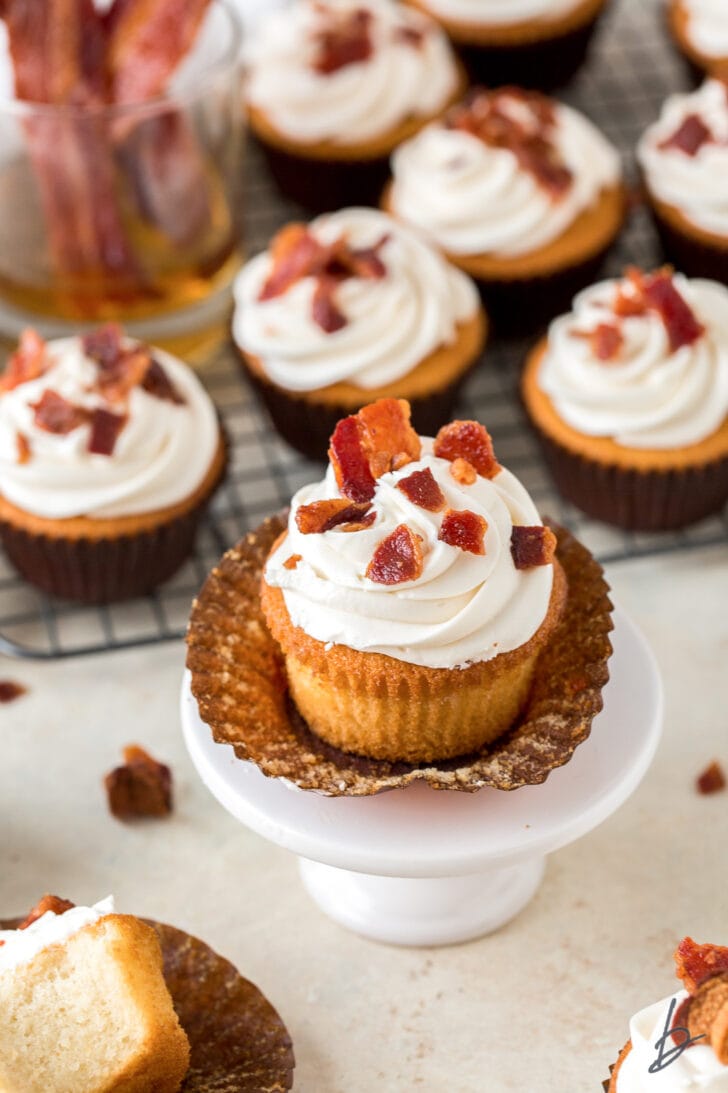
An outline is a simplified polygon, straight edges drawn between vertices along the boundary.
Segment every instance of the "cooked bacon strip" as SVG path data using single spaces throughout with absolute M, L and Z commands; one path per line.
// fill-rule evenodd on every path
M 694 994 L 698 986 L 707 978 L 715 974 L 728 971 L 728 947 L 710 944 L 698 944 L 691 937 L 686 937 L 679 944 L 674 954 L 677 977 L 682 980 L 684 987 L 690 994 Z
M 65 435 L 89 421 L 89 412 L 83 408 L 73 404 L 53 390 L 48 388 L 43 393 L 39 401 L 30 405 L 34 412 L 34 424 L 39 428 L 56 435 Z
M 511 543 L 511 553 L 516 569 L 522 570 L 535 567 L 548 565 L 553 562 L 557 544 L 556 537 L 550 528 L 542 526 L 527 526 L 517 525 L 512 528 Z
M 414 504 L 428 511 L 439 512 L 445 507 L 446 501 L 442 491 L 429 468 L 414 472 L 408 476 L 398 481 L 397 488 Z
M 61 898 L 50 894 L 45 894 L 31 910 L 18 927 L 19 930 L 25 930 L 49 911 L 57 915 L 62 914 L 74 908 L 75 904 L 70 901 Z
M 444 515 L 438 535 L 438 540 L 442 541 L 465 552 L 481 555 L 485 554 L 484 540 L 488 525 L 484 517 L 469 510 L 460 511 L 448 509 Z
M 483 478 L 494 478 L 502 469 L 495 457 L 492 440 L 486 428 L 476 421 L 462 421 L 456 420 L 440 429 L 435 440 L 433 449 L 434 455 L 452 462 L 460 458 L 466 460 Z
M 112 456 L 118 436 L 127 421 L 126 416 L 118 415 L 98 407 L 93 412 L 91 419 L 91 431 L 87 448 L 90 453 L 108 456 Z
M 592 331 L 571 330 L 572 337 L 583 338 L 589 341 L 591 350 L 594 356 L 603 362 L 612 361 L 617 358 L 624 342 L 623 333 L 617 325 L 610 323 L 599 323 Z
M 713 134 L 698 115 L 692 114 L 686 117 L 676 131 L 658 145 L 658 149 L 665 150 L 674 148 L 693 158 L 703 146 L 713 140 Z
M 23 384 L 39 378 L 47 370 L 46 344 L 40 336 L 32 329 L 27 329 L 22 333 L 18 347 L 10 357 L 4 372 L 0 378 L 0 393 L 11 390 Z
M 399 524 L 392 533 L 379 543 L 366 571 L 367 578 L 376 583 L 392 585 L 418 579 L 423 570 L 423 558 L 420 537 L 404 524 Z
M 370 506 L 369 502 L 355 503 L 343 498 L 323 500 L 300 506 L 296 511 L 295 519 L 298 530 L 303 534 L 320 534 L 344 524 L 360 521 L 369 512 Z
M 339 13 L 327 10 L 328 22 L 315 36 L 316 54 L 313 63 L 314 70 L 323 75 L 329 75 L 351 64 L 367 60 L 372 55 L 373 47 L 370 30 L 372 18 L 372 13 L 363 7 L 350 12 Z

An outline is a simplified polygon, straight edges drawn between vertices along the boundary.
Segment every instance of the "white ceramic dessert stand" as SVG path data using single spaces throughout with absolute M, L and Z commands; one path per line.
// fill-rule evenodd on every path
M 522 910 L 536 893 L 544 872 L 546 855 L 580 838 L 607 818 L 633 793 L 649 766 L 659 741 L 662 717 L 662 686 L 652 654 L 639 632 L 622 611 L 616 611 L 609 684 L 604 692 L 605 708 L 595 721 L 590 738 L 577 749 L 569 764 L 552 772 L 544 784 L 507 792 L 486 788 L 474 793 L 433 790 L 423 783 L 365 798 L 328 798 L 264 776 L 254 764 L 237 760 L 230 746 L 216 744 L 200 718 L 187 673 L 182 687 L 182 723 L 191 758 L 206 785 L 228 811 L 262 836 L 298 855 L 304 886 L 323 911 L 342 925 L 375 940 L 401 945 L 441 945 L 467 940 L 498 929 Z

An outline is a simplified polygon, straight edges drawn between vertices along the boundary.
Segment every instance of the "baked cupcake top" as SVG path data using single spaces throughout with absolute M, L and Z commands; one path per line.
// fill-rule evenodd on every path
M 300 0 L 269 16 L 258 29 L 248 51 L 247 103 L 264 112 L 269 123 L 280 133 L 302 143 L 332 142 L 346 146 L 379 137 L 413 117 L 426 117 L 441 111 L 456 92 L 461 78 L 447 37 L 432 19 L 388 0 Z
M 213 404 L 195 374 L 180 361 L 166 353 L 124 338 L 118 326 L 107 326 L 85 336 L 44 342 L 32 331 L 26 332 L 0 380 L 0 479 L 3 498 L 27 512 L 52 519 L 79 516 L 98 518 L 129 516 L 173 506 L 189 496 L 204 482 L 219 444 L 219 428 Z
M 678 209 L 688 221 L 705 231 L 728 237 L 728 88 L 728 84 L 710 78 L 697 90 L 691 93 L 670 96 L 665 102 L 659 119 L 644 132 L 638 147 L 638 156 L 649 190 L 659 200 Z M 728 31 L 728 7 L 725 8 L 726 26 Z
M 519 481 L 496 462 L 488 432 L 477 422 L 456 422 L 442 428 L 435 439 L 419 437 L 409 423 L 409 404 L 386 398 L 341 421 L 331 438 L 330 465 L 323 480 L 298 490 L 292 502 L 287 535 L 269 557 L 264 573 L 268 584 L 281 588 L 291 621 L 319 641 L 376 653 L 430 668 L 462 668 L 519 647 L 532 637 L 546 616 L 552 589 L 555 537 L 543 527 L 534 504 Z
M 728 414 L 728 289 L 714 282 L 687 278 L 664 269 L 648 276 L 632 269 L 624 279 L 604 281 L 577 295 L 572 312 L 555 320 L 549 328 L 547 346 L 538 375 L 539 387 L 548 394 L 561 420 L 585 435 L 610 437 L 620 446 L 643 449 L 673 449 L 698 443 L 718 430 Z
M 536 92 L 510 88 L 493 91 L 476 90 L 461 104 L 451 109 L 443 120 L 431 123 L 395 151 L 392 157 L 393 182 L 390 198 L 393 213 L 424 231 L 432 240 L 453 255 L 488 254 L 514 256 L 535 251 L 563 234 L 585 210 L 594 205 L 603 190 L 620 182 L 619 154 L 587 118 L 565 105 Z
M 728 7 L 723 0 L 680 0 L 680 6 L 687 16 L 685 32 L 687 39 L 699 53 L 710 58 L 719 58 L 728 57 Z
M 506 3 L 502 0 L 427 0 L 426 7 L 435 14 L 471 24 L 494 25 L 500 26 L 535 21 L 549 21 L 574 11 L 584 0 L 510 0 Z
M 235 285 L 234 339 L 243 351 L 256 357 L 271 381 L 290 390 L 309 391 L 346 380 L 365 390 L 384 386 L 406 375 L 433 351 L 456 340 L 458 325 L 473 318 L 481 307 L 474 284 L 417 235 L 377 210 L 353 208 L 317 218 L 310 225 L 290 224 L 274 238 L 269 250 L 251 260 L 239 275 Z
M 90 907 L 78 906 L 54 896 L 45 896 L 16 930 L 0 930 L 0 973 L 30 962 L 41 951 L 53 945 L 62 944 L 79 931 L 106 916 L 114 913 L 114 899 L 110 896 Z

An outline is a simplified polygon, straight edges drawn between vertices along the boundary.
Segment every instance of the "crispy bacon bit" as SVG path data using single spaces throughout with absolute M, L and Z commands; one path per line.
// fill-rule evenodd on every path
M 717 761 L 713 761 L 696 779 L 696 787 L 699 793 L 703 795 L 710 795 L 721 791 L 725 788 L 727 783 L 725 774 L 721 766 Z
M 123 330 L 116 324 L 108 324 L 85 335 L 82 340 L 85 355 L 96 363 L 98 370 L 97 388 L 107 401 L 114 403 L 125 401 L 132 389 L 141 384 L 152 394 L 175 401 L 180 399 L 160 365 L 153 361 L 148 347 L 143 345 L 123 346 Z
M 102 408 L 98 408 L 93 411 L 91 418 L 91 430 L 87 449 L 90 453 L 108 456 L 112 456 L 119 433 L 126 423 L 126 416 L 115 414 Z
M 492 147 L 508 150 L 515 156 L 520 166 L 534 177 L 537 183 L 556 200 L 572 186 L 573 173 L 562 160 L 552 137 L 556 116 L 552 101 L 538 92 L 508 87 L 492 91 L 476 89 L 466 101 L 453 109 L 446 120 L 448 127 L 464 131 Z M 512 109 L 515 100 L 517 111 Z
M 325 333 L 334 333 L 346 326 L 347 320 L 333 299 L 338 283 L 333 277 L 320 277 L 314 291 L 312 302 L 312 315 L 314 320 Z
M 322 247 L 303 223 L 292 223 L 285 226 L 276 234 L 270 246 L 271 264 L 271 271 L 258 296 L 259 301 L 263 302 L 283 294 L 300 279 L 317 271 Z
M 435 440 L 433 451 L 436 456 L 452 462 L 459 458 L 466 460 L 484 478 L 493 478 L 500 472 L 501 468 L 495 457 L 492 440 L 486 428 L 476 421 L 454 421 L 440 429 Z
M 557 544 L 557 540 L 551 529 L 543 526 L 525 526 L 517 525 L 512 528 L 511 545 L 511 552 L 515 567 L 520 570 L 552 564 Z
M 576 330 L 570 331 L 573 337 L 586 339 L 589 343 L 592 354 L 599 360 L 606 363 L 617 358 L 624 342 L 624 336 L 617 325 L 609 323 L 599 323 L 592 331 Z
M 439 540 L 464 551 L 478 555 L 485 555 L 484 538 L 488 525 L 486 520 L 480 515 L 467 510 L 461 511 L 448 509 L 444 515 L 438 536 Z
M 352 521 L 339 525 L 338 530 L 341 532 L 352 533 L 367 529 L 372 526 L 376 519 L 376 512 L 372 511 L 365 516 L 360 520 Z
M 675 148 L 689 156 L 694 157 L 702 146 L 713 140 L 713 134 L 698 115 L 692 114 L 687 116 L 675 132 L 657 146 L 661 150 Z
M 142 388 L 151 395 L 161 400 L 169 401 L 177 405 L 185 405 L 185 400 L 173 384 L 163 367 L 156 359 L 152 358 L 148 365 L 141 384 Z
M 373 13 L 363 8 L 348 12 L 338 13 L 324 8 L 329 21 L 315 36 L 317 51 L 313 64 L 314 70 L 323 75 L 330 75 L 351 64 L 368 60 L 374 50 L 370 32 Z
M 95 362 L 103 369 L 108 369 L 114 366 L 123 352 L 122 346 L 123 332 L 120 326 L 114 323 L 108 323 L 82 336 L 81 343 L 85 355 Z
M 367 578 L 379 584 L 392 585 L 418 579 L 423 569 L 423 558 L 421 545 L 421 537 L 415 534 L 404 524 L 399 524 L 392 533 L 379 543 L 366 571 Z
M 625 283 L 618 283 L 614 300 L 612 305 L 612 309 L 617 317 L 625 318 L 643 315 L 647 309 L 643 291 L 644 275 L 635 267 L 628 267 L 625 273 Z
M 331 446 L 328 454 L 335 472 L 337 483 L 341 492 L 352 501 L 359 503 L 368 502 L 373 498 L 375 490 L 375 480 L 370 470 L 368 461 L 362 447 L 358 417 L 353 415 L 339 421 L 331 438 Z
M 65 435 L 89 421 L 89 414 L 87 410 L 73 404 L 51 389 L 46 389 L 38 402 L 30 405 L 34 411 L 34 424 L 39 428 L 56 435 Z
M 2 680 L 0 683 L 0 703 L 6 704 L 16 700 L 27 692 L 27 688 L 21 684 L 10 680 Z
M 410 423 L 410 405 L 405 399 L 379 399 L 363 408 L 357 413 L 362 448 L 368 461 L 371 472 L 375 479 L 390 471 L 398 469 L 420 458 L 421 452 L 420 438 Z
M 48 364 L 46 356 L 46 344 L 34 330 L 28 328 L 22 333 L 18 347 L 9 359 L 5 370 L 0 379 L 0 394 L 38 378 L 45 372 Z
M 662 270 L 646 280 L 644 292 L 647 305 L 659 313 L 667 331 L 672 352 L 676 352 L 679 348 L 692 344 L 702 336 L 704 329 L 687 303 L 675 287 L 671 273 Z
M 359 503 L 354 503 L 347 499 L 335 498 L 337 499 L 323 500 L 301 506 L 297 509 L 295 518 L 298 530 L 303 534 L 320 534 L 347 523 L 354 521 L 360 521 L 369 512 L 370 506 L 369 502 Z
M 453 479 L 462 485 L 471 485 L 477 480 L 477 472 L 471 463 L 464 458 L 458 457 L 450 464 L 450 472 Z
M 172 810 L 172 775 L 169 767 L 153 759 L 144 749 L 137 745 L 124 747 L 123 756 L 124 764 L 108 773 L 104 779 L 110 812 L 121 821 L 145 817 L 160 817 L 168 815 Z
M 27 463 L 31 460 L 32 453 L 30 444 L 27 438 L 24 434 L 17 431 L 16 438 L 17 464 L 22 465 Z
M 426 469 L 414 472 L 407 477 L 399 480 L 397 487 L 412 503 L 430 512 L 439 512 L 445 507 L 446 501 L 444 496 L 430 469 Z
M 302 560 L 302 556 L 299 554 L 292 554 L 283 562 L 283 567 L 287 569 L 292 570 L 296 569 L 299 562 Z
M 698 945 L 691 937 L 686 937 L 679 944 L 674 954 L 677 977 L 682 980 L 684 987 L 690 994 L 694 994 L 698 986 L 708 977 L 718 973 L 728 972 L 728 947 L 709 944 Z
M 74 908 L 75 904 L 69 901 L 51 894 L 45 894 L 31 910 L 18 927 L 19 930 L 25 930 L 49 911 L 57 915 L 60 915 Z

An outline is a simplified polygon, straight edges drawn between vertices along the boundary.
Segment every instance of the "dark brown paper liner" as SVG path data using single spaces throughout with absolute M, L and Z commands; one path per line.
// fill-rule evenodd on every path
M 191 1055 L 190 1068 L 179 1093 L 284 1093 L 293 1087 L 294 1058 L 291 1039 L 279 1015 L 256 987 L 238 973 L 234 966 L 196 938 L 175 928 L 149 920 L 144 920 L 158 932 L 164 963 L 163 974 L 181 1024 L 190 1041 Z M 21 919 L 0 921 L 1 929 L 16 928 Z
M 650 204 L 650 212 L 665 255 L 678 271 L 691 277 L 706 278 L 728 285 L 728 237 L 724 246 L 714 246 L 696 237 L 688 236 L 678 230 Z
M 262 150 L 270 175 L 283 195 L 313 213 L 319 214 L 350 206 L 376 206 L 387 177 L 389 157 L 385 156 L 369 159 L 353 159 L 349 161 L 317 159 L 292 154 L 258 139 L 257 143 Z
M 614 1093 L 613 1088 L 613 1084 L 623 1061 L 631 1049 L 631 1041 L 628 1041 L 623 1048 L 615 1063 L 610 1065 L 610 1077 L 606 1079 L 602 1082 L 602 1086 L 604 1093 Z
M 207 580 L 193 606 L 188 633 L 188 666 L 201 717 L 217 742 L 231 744 L 238 758 L 254 762 L 266 776 L 286 778 L 300 788 L 334 796 L 365 796 L 423 780 L 434 789 L 473 792 L 485 786 L 508 791 L 545 781 L 550 771 L 566 763 L 589 734 L 593 719 L 602 707 L 601 692 L 609 677 L 611 605 L 601 567 L 571 534 L 553 524 L 558 540 L 557 555 L 565 572 L 570 589 L 564 614 L 539 660 L 528 704 L 511 731 L 481 753 L 435 764 L 418 765 L 361 759 L 329 746 L 309 731 L 288 700 L 283 655 L 266 628 L 260 606 L 260 578 L 270 547 L 286 525 L 284 515 L 268 519 L 222 558 Z

